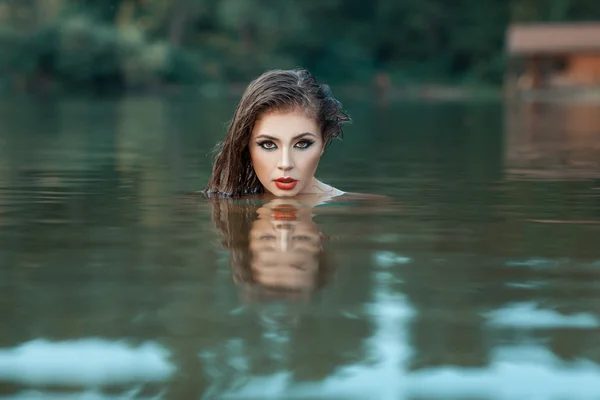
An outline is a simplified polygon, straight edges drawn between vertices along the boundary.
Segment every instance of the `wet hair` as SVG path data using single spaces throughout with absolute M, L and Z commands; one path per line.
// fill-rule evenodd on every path
M 334 98 L 330 88 L 324 84 L 319 84 L 314 76 L 304 69 L 294 70 L 272 70 L 266 72 L 250 83 L 243 95 L 231 121 L 229 129 L 223 141 L 218 144 L 215 150 L 217 154 L 209 181 L 204 191 L 205 196 L 236 197 L 263 193 L 264 189 L 252 167 L 249 145 L 251 134 L 255 124 L 264 114 L 273 111 L 287 111 L 302 110 L 315 119 L 320 128 L 325 148 L 333 139 L 343 137 L 343 124 L 351 121 L 348 114 L 344 111 L 340 102 Z

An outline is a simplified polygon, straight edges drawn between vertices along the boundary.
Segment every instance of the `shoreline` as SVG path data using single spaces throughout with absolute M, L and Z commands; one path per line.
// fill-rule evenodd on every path
M 600 104 L 600 88 L 569 88 L 508 90 L 500 86 L 456 84 L 418 83 L 405 85 L 395 84 L 378 85 L 371 83 L 351 83 L 347 84 L 331 84 L 332 89 L 339 98 L 355 101 L 365 100 L 383 105 L 391 102 L 406 101 L 444 102 L 497 101 L 508 103 L 571 103 Z M 208 82 L 191 85 L 160 84 L 142 87 L 128 87 L 114 91 L 98 92 L 89 87 L 77 92 L 62 90 L 58 84 L 28 88 L 4 86 L 0 85 L 0 98 L 30 97 L 34 98 L 71 97 L 75 98 L 82 97 L 104 99 L 141 96 L 224 98 L 238 99 L 246 88 L 247 83 L 234 83 Z

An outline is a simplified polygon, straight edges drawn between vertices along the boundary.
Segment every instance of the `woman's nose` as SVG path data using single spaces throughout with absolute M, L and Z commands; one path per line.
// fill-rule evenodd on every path
M 277 167 L 282 170 L 286 171 L 292 169 L 294 165 L 292 157 L 289 150 L 284 149 L 281 153 L 281 154 Z

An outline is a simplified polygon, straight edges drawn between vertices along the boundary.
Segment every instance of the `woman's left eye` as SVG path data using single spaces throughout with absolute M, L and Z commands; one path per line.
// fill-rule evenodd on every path
M 307 140 L 303 140 L 299 142 L 294 146 L 300 149 L 305 149 L 311 146 L 314 142 L 312 142 Z

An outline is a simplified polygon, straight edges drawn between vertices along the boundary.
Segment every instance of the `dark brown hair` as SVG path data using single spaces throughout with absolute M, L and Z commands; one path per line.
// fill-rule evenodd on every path
M 273 70 L 266 72 L 249 84 L 235 112 L 226 136 L 216 149 L 218 153 L 213 166 L 211 177 L 204 191 L 205 195 L 212 195 L 238 197 L 246 195 L 263 193 L 264 189 L 254 171 L 248 147 L 252 130 L 256 122 L 264 113 L 275 110 L 286 111 L 299 109 L 304 110 L 312 117 L 314 117 L 320 128 L 325 148 L 334 139 L 343 136 L 342 125 L 350 121 L 350 117 L 342 108 L 342 104 L 334 98 L 330 88 L 324 84 L 319 84 L 314 76 L 304 69 L 294 70 Z

